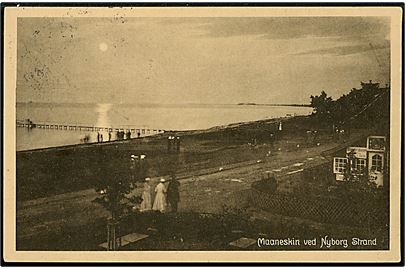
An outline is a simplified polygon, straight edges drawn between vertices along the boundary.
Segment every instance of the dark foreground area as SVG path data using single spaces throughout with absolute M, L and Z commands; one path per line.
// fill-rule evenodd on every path
M 338 229 L 330 225 L 315 224 L 300 220 L 278 216 L 271 216 L 271 221 L 263 219 L 248 218 L 243 211 L 255 211 L 250 209 L 228 211 L 224 216 L 210 213 L 198 213 L 190 212 L 161 214 L 157 212 L 138 214 L 134 213 L 124 218 L 120 224 L 120 237 L 133 233 L 143 234 L 148 237 L 119 248 L 118 250 L 259 250 L 318 250 L 322 249 L 347 250 L 388 249 L 387 235 L 381 230 L 374 228 L 372 239 L 369 232 L 352 227 L 342 227 Z M 98 219 L 84 226 L 71 226 L 67 229 L 53 234 L 45 234 L 25 239 L 20 239 L 17 243 L 17 250 L 106 250 L 100 244 L 107 241 L 106 219 Z M 279 240 L 288 239 L 294 239 L 299 240 L 299 244 L 289 245 L 278 244 L 258 246 L 257 239 Z M 325 239 L 347 239 L 348 247 L 342 244 L 328 246 L 321 243 Z M 375 240 L 376 245 L 351 245 L 352 238 Z M 230 243 L 242 238 L 253 239 L 254 243 L 247 246 L 235 246 Z M 316 239 L 315 245 L 305 245 L 303 240 L 312 240 Z

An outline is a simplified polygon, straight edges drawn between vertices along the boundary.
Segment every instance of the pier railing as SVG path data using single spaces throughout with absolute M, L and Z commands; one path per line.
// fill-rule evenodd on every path
M 130 131 L 131 133 L 150 134 L 155 134 L 164 133 L 166 130 L 158 129 L 154 129 L 143 127 L 124 126 L 118 127 L 105 127 L 93 126 L 77 124 L 69 124 L 47 123 L 34 123 L 30 121 L 24 121 L 16 120 L 16 127 L 35 128 L 47 129 L 68 130 L 90 131 L 94 131 L 101 132 L 103 131 L 107 132 L 126 131 L 126 132 Z

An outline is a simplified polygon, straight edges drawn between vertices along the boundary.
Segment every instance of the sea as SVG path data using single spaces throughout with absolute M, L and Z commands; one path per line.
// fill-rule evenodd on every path
M 180 131 L 191 130 L 197 130 L 236 123 L 299 115 L 310 115 L 313 109 L 308 107 L 286 106 L 248 105 L 211 104 L 87 104 L 77 103 L 73 104 L 63 103 L 17 103 L 16 110 L 16 121 L 24 122 L 30 121 L 35 124 L 47 124 L 94 127 L 126 129 L 133 129 L 130 138 L 153 135 L 163 131 L 176 130 Z M 16 125 L 16 150 L 20 151 L 95 142 L 99 141 L 98 136 L 103 135 L 103 141 L 113 141 L 118 139 L 115 131 L 110 133 L 110 139 L 108 130 L 99 131 L 87 130 L 53 129 L 20 127 Z M 83 141 L 85 136 L 89 137 L 87 142 Z

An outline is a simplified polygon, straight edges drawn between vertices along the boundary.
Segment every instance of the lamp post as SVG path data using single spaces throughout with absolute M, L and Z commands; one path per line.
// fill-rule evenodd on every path
M 176 150 L 178 154 L 180 151 L 180 138 L 178 135 L 176 138 Z
M 169 136 L 168 138 L 167 145 L 167 149 L 168 153 L 172 153 L 171 152 L 173 145 L 174 136 Z
M 170 136 L 172 135 L 168 136 L 167 147 L 167 149 L 168 153 L 172 153 L 172 151 L 176 153 L 179 153 L 180 151 L 180 142 L 181 140 L 179 136 Z
M 138 180 L 140 181 L 144 179 L 145 179 L 146 175 L 147 167 L 146 160 L 146 156 L 145 154 L 141 154 L 140 156 L 139 163 L 138 176 Z
M 147 166 L 146 161 L 146 157 L 145 153 L 140 155 L 131 155 L 130 164 L 131 183 L 135 183 L 136 181 L 140 181 L 146 177 Z

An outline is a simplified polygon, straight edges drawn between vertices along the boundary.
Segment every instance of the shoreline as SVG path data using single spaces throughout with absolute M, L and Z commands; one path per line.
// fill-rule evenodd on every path
M 122 140 L 109 141 L 101 142 L 81 143 L 65 145 L 57 146 L 44 147 L 32 149 L 20 150 L 16 150 L 16 153 L 25 153 L 38 152 L 51 151 L 66 150 L 74 148 L 78 148 L 95 147 L 101 145 L 108 145 L 123 144 L 136 141 L 148 139 L 157 139 L 163 137 L 168 134 L 172 134 L 174 133 L 188 136 L 196 134 L 201 134 L 223 130 L 232 128 L 236 128 L 241 126 L 258 123 L 269 123 L 297 118 L 302 117 L 308 117 L 311 115 L 297 115 L 295 116 L 286 116 L 256 120 L 242 122 L 238 122 L 222 125 L 215 126 L 205 129 L 183 130 L 168 130 L 163 132 L 165 133 L 151 135 L 142 137 Z

